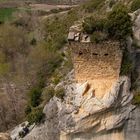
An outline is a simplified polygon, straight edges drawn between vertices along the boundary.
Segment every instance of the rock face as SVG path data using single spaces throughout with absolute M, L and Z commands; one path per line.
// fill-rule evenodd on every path
M 133 13 L 130 14 L 134 23 L 133 31 L 135 40 L 138 45 L 140 45 L 140 23 L 139 25 L 140 21 L 140 9 L 139 9 Z
M 59 85 L 64 86 L 66 89 L 71 86 L 73 90 L 66 90 L 69 92 L 65 98 L 64 102 L 63 102 L 55 97 L 45 106 L 44 111 L 46 115 L 46 119 L 45 123 L 35 127 L 24 139 L 27 140 L 129 140 L 129 134 L 134 133 L 131 138 L 138 140 L 139 133 L 139 112 L 138 114 L 139 109 L 135 109 L 135 106 L 131 105 L 131 101 L 134 95 L 130 91 L 130 79 L 127 77 L 121 77 L 112 87 L 108 93 L 104 95 L 103 99 L 99 99 L 94 96 L 94 91 L 88 87 L 88 82 L 81 84 L 73 84 L 65 85 L 64 82 Z M 69 76 L 71 77 L 72 73 Z M 132 120 L 135 119 L 136 121 Z
M 0 140 L 13 140 L 9 137 L 11 136 L 7 133 L 0 133 Z

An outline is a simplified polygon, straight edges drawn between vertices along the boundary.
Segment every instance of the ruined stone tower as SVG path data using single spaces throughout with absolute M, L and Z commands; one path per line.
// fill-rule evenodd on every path
M 93 43 L 90 42 L 90 38 L 88 35 L 81 33 L 77 26 L 72 26 L 70 29 L 68 37 L 69 45 L 69 47 L 71 51 L 71 55 L 73 62 L 75 73 L 75 78 L 78 83 L 81 83 L 88 82 L 90 86 L 95 92 L 95 96 L 101 98 L 102 98 L 105 93 L 109 91 L 114 83 L 118 80 L 121 66 L 122 55 L 122 51 L 121 51 L 119 42 L 111 41 L 105 41 L 101 43 L 97 44 Z

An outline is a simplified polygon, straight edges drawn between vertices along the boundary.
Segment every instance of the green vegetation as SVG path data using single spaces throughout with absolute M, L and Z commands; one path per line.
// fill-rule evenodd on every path
M 65 95 L 65 91 L 64 88 L 60 88 L 55 91 L 55 95 L 58 99 L 59 98 L 63 100 Z
M 91 36 L 91 42 L 96 43 L 100 43 L 106 40 L 107 38 L 106 34 L 105 34 L 101 32 L 94 32 Z
M 133 12 L 139 9 L 140 9 L 140 0 L 133 0 L 131 7 L 131 11 Z
M 43 95 L 43 101 L 44 99 L 45 103 L 49 102 L 52 97 L 57 96 L 55 97 L 59 98 L 63 100 L 65 95 L 65 91 L 64 88 L 60 88 L 56 90 L 52 87 L 51 86 L 47 88 L 44 90 L 42 97 Z
M 0 11 L 0 22 L 3 22 L 7 20 L 11 20 L 12 18 L 12 14 L 16 11 L 18 10 L 15 8 L 1 8 Z
M 36 107 L 40 104 L 41 100 L 41 98 L 42 90 L 38 88 L 33 88 L 30 92 L 30 103 L 32 107 Z
M 122 63 L 120 73 L 120 75 L 127 75 L 131 73 L 132 69 L 132 61 L 130 59 L 129 53 L 125 50 L 124 54 L 123 55 Z
M 37 123 L 41 121 L 42 117 L 43 114 L 42 114 L 41 110 L 37 110 L 46 103 L 49 102 L 50 99 L 55 96 L 59 98 L 63 99 L 64 95 L 64 90 L 60 89 L 60 90 L 55 91 L 53 87 L 48 87 L 50 88 L 44 89 L 44 88 L 47 83 L 53 82 L 54 84 L 58 84 L 61 78 L 57 72 L 61 67 L 61 64 L 64 60 L 64 56 L 62 56 L 61 50 L 66 43 L 66 39 L 69 28 L 77 18 L 77 16 L 73 10 L 69 12 L 68 13 L 68 14 L 63 16 L 62 18 L 55 17 L 51 19 L 46 19 L 48 20 L 44 21 L 42 29 L 44 34 L 43 35 L 43 41 L 38 43 L 36 39 L 34 42 L 34 38 L 31 44 L 32 46 L 31 51 L 28 56 L 28 61 L 31 65 L 30 68 L 31 74 L 34 73 L 34 75 L 33 79 L 35 79 L 35 81 L 31 86 L 29 93 L 29 99 L 25 112 L 27 115 L 27 119 L 30 123 L 37 122 Z M 62 68 L 65 69 L 65 67 Z M 25 23 L 23 26 L 24 27 Z
M 0 76 L 3 76 L 8 73 L 9 69 L 9 64 L 5 62 L 5 58 L 6 59 L 4 54 L 1 52 L 0 53 Z
M 102 7 L 105 1 L 106 0 L 90 0 L 90 1 L 85 4 L 84 4 L 83 8 L 84 8 L 86 12 L 90 13 Z
M 83 25 L 83 32 L 85 32 L 89 34 L 92 34 L 96 29 L 96 19 L 92 17 L 87 17 L 86 19 L 85 17 L 82 27 Z
M 96 18 L 92 16 L 85 18 L 83 24 L 82 23 L 83 28 L 83 32 L 85 32 L 89 34 L 91 34 L 96 31 L 103 31 L 105 27 L 106 19 L 101 18 L 99 19 Z
M 27 115 L 31 113 L 32 109 L 30 105 L 26 105 L 28 106 L 25 108 L 25 114 Z
M 137 40 L 133 39 L 132 47 L 136 49 L 140 48 L 140 46 L 137 42 L 136 44 Z
M 43 108 L 37 108 L 33 109 L 33 111 L 29 114 L 27 116 L 27 120 L 28 120 L 30 124 L 36 123 L 37 124 L 41 122 L 44 117 L 43 110 Z
M 57 18 L 59 17 L 54 17 L 53 19 L 45 21 L 44 25 L 45 37 L 45 41 L 47 42 L 48 46 L 50 46 L 53 48 L 51 49 L 57 50 L 61 49 L 67 42 L 67 36 L 69 28 L 74 22 L 74 21 L 78 20 L 78 16 L 76 11 L 74 10 L 70 10 L 67 15 L 68 16 L 64 16 Z
M 120 41 L 124 41 L 127 37 L 132 35 L 132 23 L 131 18 L 128 14 L 127 8 L 123 5 L 119 4 L 118 5 L 114 7 L 112 11 L 108 14 L 107 18 L 99 18 L 91 16 L 84 19 L 83 25 L 83 32 L 88 33 L 86 34 L 91 34 L 91 41 L 97 43 L 104 40 L 108 38 L 111 39 L 119 40 Z
M 62 78 L 62 74 L 61 76 L 59 72 L 55 72 L 53 75 L 52 80 L 51 80 L 53 84 L 57 85 L 61 80 Z
M 49 102 L 51 98 L 55 95 L 55 91 L 53 87 L 48 87 L 48 88 L 44 90 L 43 95 L 43 99 L 45 102 Z
M 111 9 L 116 2 L 115 0 L 110 0 L 109 5 L 109 6 Z
M 83 24 L 82 23 L 83 28 L 83 32 L 88 33 L 86 34 L 90 34 L 91 42 L 96 43 L 100 43 L 105 40 L 107 39 L 107 33 L 105 31 L 106 19 L 104 18 L 98 18 L 98 19 L 92 16 L 85 18 Z
M 136 105 L 140 105 L 140 92 L 136 92 L 133 99 L 132 103 Z
M 128 14 L 127 8 L 123 5 L 119 4 L 120 5 L 115 6 L 111 12 L 109 13 L 108 18 L 106 25 L 107 33 L 108 31 L 109 38 L 115 38 L 113 39 L 123 40 L 127 38 L 127 37 L 132 35 L 132 23 L 131 18 Z

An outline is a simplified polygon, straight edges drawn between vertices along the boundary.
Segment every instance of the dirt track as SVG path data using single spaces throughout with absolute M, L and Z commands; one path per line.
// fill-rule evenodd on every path
M 21 2 L 15 1 L 10 1 L 8 2 L 1 2 L 0 4 L 0 8 L 16 8 L 21 6 L 25 3 Z
M 65 8 L 63 9 L 72 7 L 74 6 L 65 5 L 55 5 L 41 4 L 30 4 L 29 6 L 32 8 L 30 9 L 37 10 L 49 11 L 53 9 L 56 9 L 63 8 L 61 9 Z M 73 5 L 75 6 L 77 5 Z

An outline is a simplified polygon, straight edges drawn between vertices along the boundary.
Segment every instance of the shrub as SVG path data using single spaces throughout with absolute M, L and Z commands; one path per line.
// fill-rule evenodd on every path
M 78 18 L 77 11 L 73 10 L 71 10 L 64 16 L 62 15 L 61 17 L 59 16 L 60 17 L 56 16 L 52 18 L 54 19 L 49 20 L 47 19 L 44 24 L 44 29 L 45 39 L 48 44 L 48 46 L 52 47 L 54 49 L 58 50 L 62 48 L 62 46 L 63 48 L 66 42 L 67 44 L 67 35 L 70 25 L 71 27 L 74 23 L 74 21 L 78 20 Z
M 136 105 L 140 105 L 140 92 L 137 92 L 134 96 L 132 103 Z
M 109 13 L 108 18 L 106 25 L 106 28 L 108 32 L 109 37 L 112 38 L 120 40 L 125 39 L 129 36 L 132 35 L 132 23 L 131 18 L 128 14 L 127 8 L 124 6 L 120 4 L 116 6 L 115 6 L 111 12 Z
M 64 88 L 61 88 L 55 91 L 55 95 L 58 99 L 59 98 L 63 100 L 65 95 L 65 91 Z
M 31 113 L 32 110 L 30 105 L 27 105 L 26 109 L 25 107 L 25 113 L 27 116 L 30 112 Z
M 107 38 L 106 34 L 105 34 L 101 32 L 95 32 L 90 36 L 91 42 L 96 43 L 100 43 L 105 40 L 107 39 Z
M 19 132 L 19 137 L 22 138 L 26 137 L 25 136 L 24 132 L 22 131 Z
M 90 17 L 85 18 L 83 24 L 82 23 L 83 28 L 83 32 L 85 32 L 89 34 L 91 34 L 95 31 L 103 31 L 105 27 L 106 19 L 96 19 L 96 18 L 92 16 Z
M 125 51 L 123 57 L 121 68 L 120 74 L 123 75 L 127 75 L 131 72 L 132 68 L 132 61 L 130 59 L 127 51 Z
M 41 96 L 42 92 L 40 88 L 33 88 L 30 92 L 30 102 L 31 106 L 36 107 L 40 104 L 41 100 Z
M 96 30 L 99 31 L 104 31 L 105 29 L 105 27 L 107 20 L 106 18 L 98 18 L 100 19 L 96 19 Z
M 52 81 L 56 86 L 60 81 L 62 77 L 59 75 L 54 75 Z
M 131 10 L 132 12 L 138 10 L 140 7 L 140 0 L 133 0 L 131 7 Z
M 139 49 L 140 48 L 139 44 L 135 43 L 138 41 L 134 40 L 133 39 L 133 44 L 132 45 L 135 49 Z
M 43 93 L 43 99 L 47 102 L 49 102 L 52 97 L 54 96 L 55 92 L 55 91 L 53 87 L 49 87 L 46 89 L 45 90 Z
M 49 60 L 47 66 L 49 66 L 45 69 L 47 69 L 47 74 L 51 76 L 54 72 L 56 69 L 57 68 L 60 66 L 63 60 L 63 57 L 62 56 L 58 54 L 54 54 L 53 58 L 49 58 L 51 59 Z
M 84 7 L 85 11 L 90 13 L 97 9 L 99 9 L 101 7 L 105 0 L 92 0 L 90 1 L 85 4 L 84 3 L 83 9 Z
M 92 34 L 93 32 L 96 28 L 95 24 L 96 20 L 92 17 L 87 17 L 89 18 L 85 18 L 83 24 L 82 23 L 83 28 L 83 31 L 89 34 Z
M 45 81 L 46 83 L 45 74 L 42 70 L 41 72 L 38 72 L 37 75 L 37 83 L 38 81 L 37 86 L 40 90 L 41 89 L 45 87 Z
M 13 13 L 17 11 L 17 9 L 15 8 L 0 8 L 0 21 L 3 22 L 7 21 L 8 20 L 12 20 L 13 17 L 12 16 Z
M 116 3 L 115 0 L 110 0 L 109 5 L 110 8 L 112 8 L 112 6 Z
M 36 45 L 37 43 L 37 41 L 34 37 L 30 42 L 31 45 Z
M 31 113 L 27 115 L 27 119 L 30 124 L 37 123 L 35 124 L 40 123 L 44 116 L 43 109 L 41 108 L 37 108 L 35 109 L 31 112 Z

